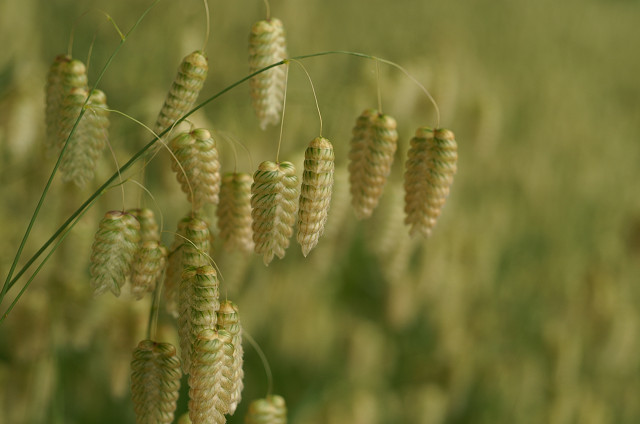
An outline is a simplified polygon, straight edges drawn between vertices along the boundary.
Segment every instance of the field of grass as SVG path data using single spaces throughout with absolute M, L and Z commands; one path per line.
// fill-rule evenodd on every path
M 455 131 L 459 154 L 458 171 L 438 225 L 430 239 L 410 238 L 403 222 L 403 167 L 410 138 L 418 127 L 435 124 L 434 108 L 419 88 L 399 70 L 380 64 L 379 86 L 384 111 L 397 119 L 400 142 L 393 169 L 380 205 L 370 220 L 359 222 L 351 211 L 347 172 L 349 142 L 356 117 L 366 108 L 378 106 L 375 62 L 341 54 L 303 60 L 314 83 L 323 120 L 323 133 L 336 147 L 336 183 L 327 228 L 316 249 L 305 259 L 293 240 L 285 258 L 265 267 L 260 257 L 226 253 L 216 241 L 213 256 L 224 278 L 220 293 L 239 304 L 243 327 L 261 346 L 272 368 L 274 392 L 287 399 L 289 423 L 370 424 L 403 423 L 430 424 L 497 423 L 603 424 L 640 422 L 640 131 L 639 3 L 628 0 L 519 0 L 271 1 L 271 13 L 285 23 L 290 56 L 333 50 L 359 51 L 398 63 L 431 91 L 441 110 L 441 126 Z M 92 296 L 88 268 L 92 238 L 105 211 L 123 207 L 120 187 L 110 189 L 79 222 L 0 326 L 0 423 L 134 423 L 129 384 L 131 352 L 145 336 L 150 300 Z M 0 276 L 4 279 L 56 158 L 45 155 L 44 86 L 52 58 L 65 51 L 74 24 L 73 56 L 85 61 L 92 48 L 88 81 L 94 82 L 120 38 L 98 9 L 106 11 L 124 32 L 131 27 L 151 1 L 2 0 L 0 6 Z M 182 57 L 202 46 L 205 25 L 202 1 L 159 2 L 125 43 L 100 82 L 110 106 L 151 126 Z M 247 74 L 247 40 L 251 24 L 265 16 L 264 2 L 211 2 L 211 34 L 206 48 L 210 69 L 201 101 Z M 247 83 L 229 92 L 194 115 L 196 125 L 225 131 L 248 147 L 251 159 L 239 148 L 238 170 L 252 173 L 260 162 L 274 159 L 280 128 L 260 129 L 252 109 Z M 170 168 L 169 155 L 159 154 L 148 167 L 145 182 L 153 200 L 132 183 L 124 184 L 127 208 L 143 203 L 163 216 L 165 243 L 170 246 L 177 222 L 190 208 Z M 291 67 L 280 158 L 302 166 L 305 145 L 318 134 L 319 121 L 308 79 L 295 63 Z M 55 179 L 20 261 L 20 268 L 68 216 L 117 168 L 106 150 L 96 168 L 96 179 L 80 190 Z M 151 138 L 134 122 L 111 113 L 110 141 L 120 165 Z M 246 342 L 244 400 L 229 423 L 241 423 L 250 400 L 265 396 L 268 380 L 257 352 Z M 158 336 L 177 345 L 174 319 L 162 313 Z M 233 171 L 234 153 L 225 143 L 220 144 L 222 171 Z M 33 270 L 22 278 L 1 304 L 3 314 Z M 178 415 L 187 410 L 186 377 L 178 404 Z M 122 177 L 139 180 L 140 165 Z

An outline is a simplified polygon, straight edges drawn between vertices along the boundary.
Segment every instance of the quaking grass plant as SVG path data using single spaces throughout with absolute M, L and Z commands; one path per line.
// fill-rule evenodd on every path
M 47 79 L 46 104 L 47 148 L 58 156 L 0 291 L 0 305 L 11 291 L 21 287 L 0 319 L 4 322 L 45 264 L 79 221 L 108 190 L 119 187 L 124 192 L 122 209 L 108 211 L 97 226 L 91 253 L 90 284 L 96 297 L 110 290 L 117 297 L 124 290 L 138 300 L 151 297 L 147 335 L 134 350 L 131 365 L 131 392 L 137 423 L 172 422 L 175 414 L 181 373 L 188 374 L 188 419 L 194 423 L 226 423 L 226 416 L 234 414 L 243 397 L 243 333 L 237 305 L 221 296 L 221 285 L 234 283 L 219 281 L 212 244 L 219 235 L 225 248 L 262 255 L 265 266 L 276 256 L 283 260 L 295 228 L 305 258 L 322 240 L 331 207 L 336 157 L 332 143 L 323 136 L 322 117 L 313 82 L 301 62 L 312 57 L 342 55 L 374 61 L 377 70 L 381 63 L 406 71 L 395 63 L 363 53 L 344 51 L 329 51 L 288 57 L 283 23 L 268 13 L 266 19 L 253 25 L 249 39 L 249 74 L 196 104 L 209 72 L 206 45 L 185 57 L 152 129 L 140 124 L 150 132 L 149 141 L 114 172 L 77 208 L 42 246 L 18 270 L 18 264 L 59 169 L 79 185 L 92 184 L 94 164 L 106 144 L 119 142 L 107 139 L 108 116 L 125 112 L 107 109 L 106 95 L 98 88 L 112 61 L 157 1 L 146 10 L 125 35 L 115 26 L 122 39 L 91 86 L 87 81 L 85 65 L 70 54 L 56 56 Z M 234 171 L 221 178 L 217 134 L 213 129 L 181 129 L 196 112 L 245 82 L 249 82 L 252 102 L 261 128 L 280 123 L 280 137 L 274 161 L 263 161 L 253 174 L 237 172 L 237 158 Z M 437 109 L 436 130 L 420 127 L 406 163 L 407 220 L 412 232 L 428 237 L 449 191 L 456 168 L 457 150 L 452 131 L 439 129 L 439 113 L 431 95 L 418 83 Z M 395 189 L 389 180 L 398 142 L 397 120 L 382 111 L 379 87 L 377 109 L 370 108 L 360 115 L 354 128 L 348 157 L 351 200 L 357 219 L 371 217 L 384 190 Z M 124 189 L 131 178 L 126 175 L 140 161 L 146 166 L 160 153 L 170 155 L 171 164 L 191 209 L 178 224 L 170 249 L 162 245 L 162 229 L 149 208 L 126 204 Z M 320 131 L 307 146 L 302 167 L 280 159 L 289 69 L 291 63 L 299 64 L 309 78 L 320 121 Z M 247 423 L 285 423 L 287 410 L 284 399 L 268 390 L 266 397 L 250 402 Z M 158 338 L 157 320 L 161 309 L 174 316 L 180 340 L 178 349 Z M 216 208 L 218 235 L 212 232 L 205 203 Z M 24 274 L 35 266 L 29 278 Z M 157 205 L 161 210 L 173 205 Z

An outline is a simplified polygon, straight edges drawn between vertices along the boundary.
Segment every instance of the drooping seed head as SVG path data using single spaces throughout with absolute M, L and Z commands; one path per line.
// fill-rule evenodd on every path
M 178 317 L 178 292 L 184 267 L 200 267 L 208 264 L 211 245 L 211 236 L 208 225 L 204 220 L 196 216 L 188 215 L 179 221 L 176 233 L 169 258 L 164 292 L 166 308 L 174 317 Z
M 378 203 L 390 172 L 397 146 L 397 135 L 395 119 L 371 109 L 366 109 L 358 119 L 354 128 L 349 157 L 350 161 L 349 167 L 352 202 L 357 219 L 363 219 L 370 217 Z
M 334 160 L 334 153 L 332 144 L 326 138 L 318 137 L 313 139 L 305 152 L 304 170 L 299 201 L 297 239 L 302 248 L 302 252 L 305 257 L 317 244 L 319 238 L 323 233 L 328 214 L 333 186 Z
M 193 347 L 191 371 L 189 377 L 189 415 L 193 424 L 224 424 L 226 420 L 224 414 L 228 412 L 231 395 L 231 387 L 230 372 L 233 353 L 233 347 L 230 334 L 223 330 L 206 329 L 199 333 Z
M 187 375 L 190 371 L 191 361 L 191 353 L 197 336 L 202 330 L 215 328 L 217 321 L 217 312 L 220 308 L 219 297 L 219 285 L 216 270 L 212 267 L 207 265 L 202 267 L 185 267 L 182 276 L 179 295 L 179 308 L 178 327 L 180 339 L 181 354 L 183 370 Z
M 280 395 L 271 395 L 269 397 L 252 401 L 249 407 L 245 420 L 245 424 L 287 424 L 287 413 L 285 401 Z
M 157 134 L 173 125 L 175 121 L 188 112 L 193 106 L 204 84 L 208 71 L 208 61 L 203 52 L 195 51 L 185 57 L 178 68 L 178 72 L 171 86 L 155 124 L 154 131 Z
M 253 180 L 250 174 L 243 173 L 230 173 L 225 175 L 222 179 L 220 195 L 220 201 L 217 209 L 219 236 L 223 241 L 225 249 L 232 250 L 236 249 L 246 253 L 253 251 L 254 247 L 251 224 L 252 224 L 251 211 L 251 187 Z
M 242 328 L 240 323 L 238 309 L 237 305 L 228 300 L 220 302 L 220 307 L 217 313 L 217 327 L 226 331 L 233 337 L 231 341 L 234 348 L 231 376 L 231 395 L 228 414 L 233 415 L 241 398 L 241 393 L 244 387 L 243 382 L 244 375 L 243 364 Z
M 181 373 L 180 366 L 175 347 L 168 343 L 159 343 L 149 340 L 144 340 L 139 343 L 138 347 L 134 350 L 131 365 L 131 386 L 132 396 L 136 418 L 136 423 L 141 424 L 151 423 L 172 424 L 179 394 Z
M 130 273 L 131 267 L 140 237 L 139 231 L 140 229 L 138 221 L 132 216 L 120 211 L 111 211 L 106 213 L 101 221 L 92 246 L 90 273 L 91 277 L 91 284 L 94 290 L 94 294 L 98 295 L 109 289 L 114 295 L 119 296 L 121 287 L 125 282 Z
M 294 165 L 289 162 L 278 163 L 267 161 L 261 163 L 254 175 L 254 180 L 251 191 L 252 219 L 253 238 L 255 245 L 255 252 L 263 255 L 263 260 L 266 266 L 272 261 L 274 255 L 283 258 L 291 236 L 293 232 L 293 226 L 295 222 L 297 205 L 295 201 L 298 195 L 297 187 L 298 183 Z
M 153 292 L 157 283 L 161 278 L 164 273 L 165 269 L 167 254 L 167 249 L 154 240 L 142 242 L 135 255 L 133 265 L 131 281 L 132 285 L 132 292 L 138 301 L 147 293 Z
M 261 128 L 265 129 L 268 125 L 276 125 L 280 120 L 285 87 L 286 71 L 283 66 L 277 66 L 254 76 L 250 81 L 251 94 L 253 107 L 259 119 Z M 268 20 L 257 21 L 252 27 L 249 42 L 249 72 L 253 73 L 267 66 L 287 58 L 285 33 L 281 21 L 275 17 Z
M 141 242 L 150 241 L 160 241 L 159 227 L 155 219 L 155 216 L 153 210 L 146 208 L 139 208 L 137 209 L 130 209 L 126 212 L 137 218 L 140 224 Z
M 457 169 L 457 146 L 453 132 L 445 129 L 438 129 L 434 131 L 426 126 L 417 130 L 410 147 L 406 164 L 405 181 L 405 223 L 410 225 L 410 235 L 421 233 L 425 238 L 429 236 L 440 214 L 447 197 Z
M 183 190 L 187 195 L 188 199 L 192 204 L 194 211 L 198 211 L 205 203 L 217 204 L 220 187 L 220 166 L 216 144 L 209 131 L 202 129 L 196 129 L 189 132 L 179 134 L 169 142 L 169 147 L 178 161 L 172 160 L 172 167 Z

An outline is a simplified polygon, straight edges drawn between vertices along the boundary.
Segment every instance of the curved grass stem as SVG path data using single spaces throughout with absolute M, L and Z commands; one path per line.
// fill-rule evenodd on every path
M 12 288 L 37 259 L 62 235 L 61 239 L 56 243 L 51 251 L 35 271 L 21 291 L 22 293 L 41 269 L 46 259 L 50 256 L 77 221 L 104 192 L 126 171 L 134 164 L 161 138 L 171 130 L 171 126 L 161 132 L 138 151 L 123 165 L 106 180 L 54 233 L 32 256 L 19 271 L 13 275 L 27 239 L 31 231 L 56 172 L 60 162 L 61 154 L 47 183 L 26 231 L 3 287 L 0 296 L 0 305 L 8 291 Z M 176 121 L 175 125 L 182 122 L 194 113 L 246 81 L 272 68 L 286 64 L 291 60 L 300 60 L 328 55 L 340 54 L 370 59 L 376 59 L 375 57 L 364 53 L 345 51 L 327 51 L 298 56 L 276 62 L 252 73 L 238 80 L 200 103 Z M 144 13 L 129 31 L 110 58 L 100 74 L 94 87 L 99 83 L 106 69 L 130 34 L 152 8 L 160 0 L 156 0 Z M 85 111 L 84 106 L 71 132 L 69 138 L 73 135 Z M 377 59 L 402 69 L 399 65 L 382 59 Z

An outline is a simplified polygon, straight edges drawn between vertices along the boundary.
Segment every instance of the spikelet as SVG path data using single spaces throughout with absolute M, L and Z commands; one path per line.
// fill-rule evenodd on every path
M 100 223 L 92 247 L 90 271 L 91 277 L 91 284 L 94 289 L 94 294 L 98 295 L 109 289 L 117 297 L 120 293 L 120 288 L 125 282 L 130 272 L 132 262 L 140 238 L 138 221 L 132 216 L 120 211 L 108 211 Z
M 249 406 L 245 421 L 246 424 L 287 424 L 287 413 L 285 401 L 280 395 L 272 395 L 264 399 L 253 400 Z
M 156 286 L 156 282 L 161 279 L 166 265 L 167 251 L 165 247 L 160 245 L 157 241 L 152 240 L 142 242 L 135 255 L 132 270 L 131 285 L 132 283 L 132 293 L 139 301 L 148 292 L 152 292 Z
M 159 227 L 155 219 L 154 213 L 151 209 L 145 208 L 140 208 L 136 209 L 130 209 L 126 212 L 137 218 L 140 224 L 140 228 L 141 242 L 150 241 L 160 241 Z
M 438 129 L 434 131 L 426 126 L 418 129 L 409 149 L 405 175 L 405 223 L 411 226 L 410 231 L 411 236 L 420 232 L 425 238 L 429 236 L 440 214 L 449 192 L 457 166 L 457 146 L 453 132 L 445 129 Z
M 200 51 L 195 51 L 185 57 L 179 66 L 177 75 L 172 84 L 156 122 L 154 129 L 156 134 L 173 125 L 173 123 L 192 108 L 204 84 L 208 71 L 208 62 L 206 56 Z
M 222 424 L 226 422 L 225 414 L 229 408 L 231 385 L 230 374 L 233 357 L 233 348 L 231 335 L 224 330 L 204 330 L 198 334 L 193 349 L 191 371 L 189 377 L 189 416 L 193 424 Z
M 232 344 L 234 348 L 231 377 L 232 387 L 230 391 L 231 395 L 228 414 L 233 415 L 239 402 L 241 401 L 241 393 L 243 389 L 243 380 L 244 376 L 243 365 L 242 328 L 239 319 L 238 306 L 231 301 L 227 300 L 221 302 L 220 307 L 217 313 L 217 328 L 226 330 L 232 337 Z
M 58 152 L 61 145 L 64 139 L 61 140 L 60 121 L 62 117 L 62 104 L 65 98 L 73 88 L 83 89 L 87 90 L 87 82 L 86 67 L 81 61 L 73 60 L 67 55 L 58 55 L 51 66 L 47 77 L 46 98 L 46 142 L 47 150 L 51 153 Z
M 266 266 L 270 263 L 275 255 L 282 259 L 285 254 L 285 250 L 289 245 L 289 240 L 293 232 L 293 225 L 296 219 L 295 215 L 297 206 L 295 200 L 298 195 L 297 189 L 298 179 L 295 174 L 295 166 L 289 162 L 282 162 L 278 164 L 269 160 L 261 163 L 254 175 L 254 182 L 251 189 L 252 193 L 251 203 L 252 207 L 252 220 L 253 238 L 255 245 L 255 253 L 264 255 L 263 260 Z
M 353 135 L 349 156 L 350 162 L 349 166 L 352 203 L 357 219 L 364 219 L 370 217 L 377 204 L 382 193 L 394 159 L 394 155 L 397 148 L 397 140 L 396 121 L 388 115 L 380 114 L 376 110 L 368 109 L 359 117 L 353 131 Z
M 279 124 L 285 87 L 286 71 L 283 66 L 277 66 L 257 75 L 250 80 L 252 103 L 260 122 L 260 126 L 263 130 L 269 125 Z M 249 42 L 249 71 L 252 73 L 262 68 L 287 58 L 285 34 L 282 23 L 278 18 L 258 21 L 252 27 Z
M 181 282 L 183 269 L 188 266 L 193 267 L 203 266 L 209 263 L 208 256 L 210 252 L 211 240 L 208 224 L 200 218 L 189 215 L 185 217 L 179 222 L 168 263 L 164 294 L 167 311 L 175 317 L 178 317 L 178 289 Z
M 57 128 L 60 116 L 60 110 L 64 96 L 63 81 L 63 70 L 71 59 L 67 54 L 61 54 L 56 57 L 47 74 L 46 95 L 46 107 L 45 111 L 46 119 L 46 144 L 47 150 L 52 151 L 57 142 L 58 129 Z
M 220 187 L 220 166 L 216 144 L 209 131 L 202 129 L 196 129 L 189 132 L 179 134 L 169 142 L 169 147 L 182 167 L 182 169 L 174 159 L 172 163 L 172 168 L 176 174 L 182 189 L 188 196 L 188 200 L 192 203 L 194 211 L 198 210 L 206 203 L 217 204 Z
M 316 245 L 324 230 L 330 204 L 333 185 L 334 161 L 334 153 L 332 144 L 325 138 L 317 136 L 310 144 L 305 153 L 304 169 L 299 202 L 297 239 L 302 248 L 302 252 L 305 257 Z
M 172 424 L 179 394 L 181 373 L 180 366 L 175 347 L 168 343 L 157 343 L 150 340 L 144 340 L 139 343 L 138 347 L 134 350 L 131 365 L 131 388 L 137 424 Z
M 219 285 L 215 269 L 209 265 L 201 267 L 186 267 L 183 272 L 179 295 L 179 306 L 180 314 L 178 318 L 178 328 L 180 340 L 182 367 L 185 374 L 190 372 L 192 348 L 199 333 L 205 329 L 214 329 L 217 322 L 217 312 L 220 308 L 219 297 Z
M 94 90 L 87 105 L 87 109 L 79 123 L 73 135 L 69 140 L 60 164 L 60 171 L 64 182 L 72 181 L 79 187 L 83 186 L 94 177 L 95 164 L 101 152 L 106 146 L 108 142 L 108 131 L 109 123 L 106 96 L 101 90 Z M 62 105 L 62 115 L 60 124 L 61 140 L 60 149 L 61 149 L 73 126 L 78 116 L 86 99 L 87 91 L 81 88 L 73 88 L 65 98 Z
M 252 179 L 251 175 L 244 173 L 230 173 L 225 175 L 222 179 L 220 194 L 220 202 L 217 209 L 219 235 L 223 242 L 225 249 L 230 250 L 236 249 L 246 253 L 253 251 L 254 245 L 252 237 L 251 198 L 251 189 Z

